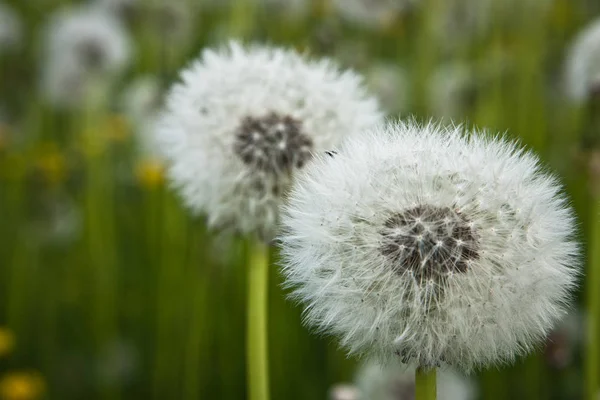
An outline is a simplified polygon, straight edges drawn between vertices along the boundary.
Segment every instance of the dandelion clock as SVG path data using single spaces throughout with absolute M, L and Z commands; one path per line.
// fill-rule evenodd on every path
M 250 399 L 267 399 L 266 378 L 266 340 L 265 329 L 267 244 L 274 237 L 279 221 L 278 211 L 297 172 L 307 167 L 314 155 L 337 145 L 344 136 L 359 132 L 380 122 L 381 117 L 376 100 L 366 94 L 361 77 L 350 71 L 341 71 L 329 60 L 311 60 L 295 51 L 256 45 L 246 47 L 236 42 L 226 47 L 204 51 L 199 58 L 181 73 L 181 80 L 172 87 L 167 97 L 165 108 L 156 125 L 156 137 L 167 163 L 167 172 L 171 182 L 192 212 L 205 215 L 210 227 L 220 230 L 241 233 L 254 238 L 249 264 L 248 291 L 248 335 Z
M 556 321 L 563 316 L 579 271 L 578 245 L 572 238 L 575 231 L 574 215 L 556 179 L 543 170 L 535 156 L 501 139 L 465 132 L 463 128 L 444 128 L 434 125 L 419 126 L 411 122 L 380 127 L 345 141 L 338 151 L 320 156 L 297 179 L 282 217 L 283 229 L 280 240 L 283 257 L 283 272 L 297 299 L 305 303 L 305 322 L 320 331 L 337 335 L 349 353 L 371 356 L 383 363 L 399 361 L 417 366 L 417 396 L 435 396 L 435 367 L 451 366 L 464 371 L 505 363 L 540 346 Z

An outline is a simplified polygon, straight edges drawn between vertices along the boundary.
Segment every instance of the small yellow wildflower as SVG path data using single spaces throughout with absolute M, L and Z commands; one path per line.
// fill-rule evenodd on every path
M 138 181 L 143 187 L 150 189 L 155 188 L 159 186 L 163 183 L 164 179 L 164 165 L 159 161 L 155 159 L 148 159 L 140 161 L 136 166 L 135 174 Z
M 10 353 L 13 349 L 15 345 L 15 337 L 13 332 L 6 328 L 0 327 L 0 358 Z
M 111 140 L 117 142 L 125 142 L 128 137 L 130 136 L 131 130 L 127 121 L 123 116 L 115 114 L 108 117 L 106 121 L 105 131 L 105 135 Z
M 39 399 L 44 392 L 46 386 L 43 377 L 38 372 L 32 371 L 19 371 L 15 372 L 11 372 L 4 376 L 0 380 L 0 400 L 32 400 Z
M 64 181 L 67 175 L 67 164 L 64 155 L 60 153 L 57 149 L 49 148 L 48 150 L 44 151 L 40 156 L 37 163 L 40 170 L 42 171 L 47 182 L 54 184 L 59 183 Z

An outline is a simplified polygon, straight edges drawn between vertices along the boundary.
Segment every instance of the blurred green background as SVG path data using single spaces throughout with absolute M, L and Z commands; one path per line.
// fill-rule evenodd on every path
M 462 0 L 364 1 L 370 14 L 347 12 L 356 1 L 286 0 L 205 1 L 199 0 L 100 0 L 87 3 L 64 0 L 3 0 L 19 20 L 17 39 L 0 45 L 0 399 L 245 399 L 245 241 L 206 230 L 202 218 L 190 217 L 164 179 L 162 162 L 147 147 L 148 126 L 159 107 L 165 89 L 176 79 L 178 70 L 200 54 L 201 49 L 237 38 L 293 47 L 314 56 L 328 56 L 363 73 L 389 115 L 459 122 L 507 134 L 535 150 L 565 184 L 580 219 L 583 243 L 594 261 L 600 245 L 592 245 L 600 216 L 594 195 L 599 182 L 600 95 L 573 103 L 565 92 L 564 72 L 573 38 L 600 14 L 598 0 Z M 133 46 L 129 64 L 108 78 L 98 79 L 74 105 L 59 105 L 47 98 L 41 83 L 50 33 L 45 27 L 56 11 L 85 5 L 108 9 L 122 23 Z M 271 268 L 269 343 L 272 399 L 327 399 L 331 385 L 353 381 L 358 361 L 346 358 L 333 339 L 310 334 L 301 324 L 301 309 L 285 299 L 276 265 Z M 509 367 L 477 374 L 478 398 L 578 399 L 583 397 L 585 357 L 593 350 L 585 345 L 585 293 L 598 286 L 584 279 L 572 315 L 551 337 L 547 347 Z M 10 22 L 0 14 L 0 33 Z

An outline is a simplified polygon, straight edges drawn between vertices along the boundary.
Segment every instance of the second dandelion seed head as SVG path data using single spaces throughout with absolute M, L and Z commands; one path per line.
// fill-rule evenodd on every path
M 306 167 L 291 190 L 282 220 L 283 231 L 280 237 L 284 273 L 295 297 L 306 305 L 305 322 L 321 331 L 335 334 L 350 353 L 373 356 L 383 363 L 396 360 L 426 368 L 442 365 L 452 365 L 466 370 L 506 362 L 538 345 L 557 319 L 562 316 L 578 273 L 578 247 L 572 238 L 575 227 L 573 215 L 555 179 L 541 170 L 534 156 L 499 138 L 491 139 L 480 133 L 432 125 L 422 126 L 411 122 L 388 125 L 349 139 L 331 156 L 323 155 Z
M 199 60 L 181 74 L 182 82 L 175 85 L 168 96 L 165 109 L 157 124 L 156 135 L 168 163 L 168 173 L 173 184 L 178 187 L 187 205 L 194 211 L 206 215 L 211 227 L 247 234 L 255 234 L 267 242 L 274 236 L 279 218 L 279 208 L 297 171 L 304 168 L 314 155 L 338 144 L 343 137 L 372 127 L 382 120 L 376 100 L 367 94 L 360 77 L 351 71 L 342 71 L 329 60 L 313 60 L 292 50 L 256 45 L 246 46 L 233 42 L 229 46 L 203 52 Z

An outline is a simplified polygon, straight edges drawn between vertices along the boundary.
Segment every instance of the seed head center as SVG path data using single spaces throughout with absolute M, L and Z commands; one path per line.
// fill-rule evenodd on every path
M 473 261 L 479 259 L 479 244 L 473 225 L 459 212 L 447 207 L 439 207 L 427 205 L 421 205 L 413 208 L 404 210 L 393 215 L 385 221 L 384 227 L 381 231 L 382 238 L 380 251 L 390 262 L 395 271 L 400 274 L 410 272 L 418 282 L 440 282 L 455 273 L 465 273 Z
M 295 168 L 301 168 L 311 156 L 312 140 L 302 132 L 302 125 L 300 121 L 287 115 L 282 115 L 272 112 L 265 116 L 257 118 L 249 116 L 245 117 L 236 132 L 234 151 L 246 165 L 257 171 L 279 174 L 288 172 Z

